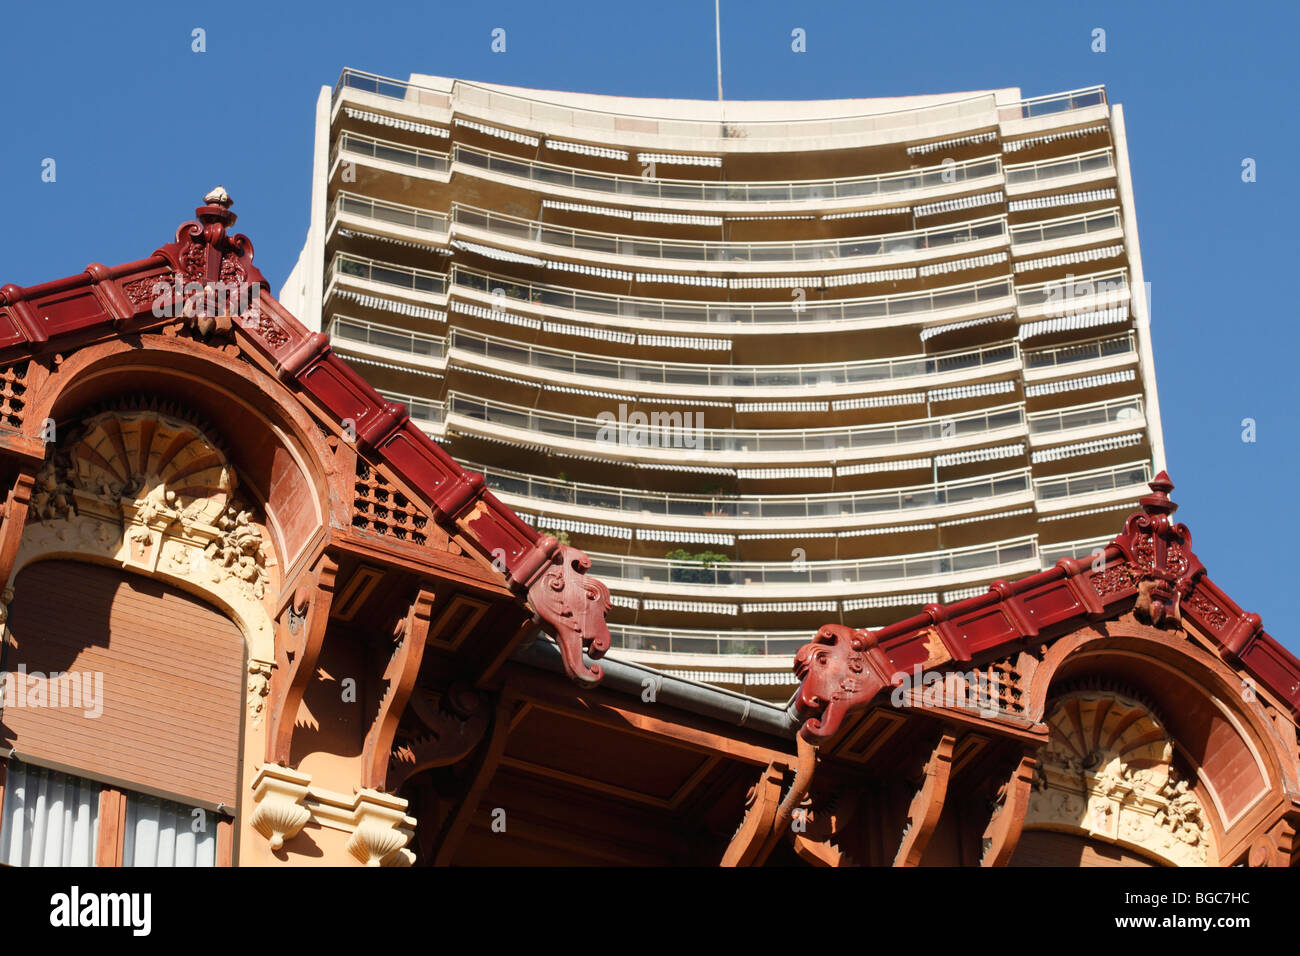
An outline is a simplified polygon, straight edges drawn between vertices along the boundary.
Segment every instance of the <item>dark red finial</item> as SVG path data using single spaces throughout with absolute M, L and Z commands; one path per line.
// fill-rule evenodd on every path
M 1146 513 L 1150 515 L 1172 515 L 1179 506 L 1169 498 L 1169 493 L 1175 488 L 1173 483 L 1166 472 L 1162 470 L 1149 484 L 1153 494 L 1141 497 L 1140 503 Z

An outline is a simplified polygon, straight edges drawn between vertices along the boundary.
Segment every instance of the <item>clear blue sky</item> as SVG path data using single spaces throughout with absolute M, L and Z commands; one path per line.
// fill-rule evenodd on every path
M 724 80 L 727 98 L 809 98 L 901 95 L 1019 86 L 1027 97 L 1105 82 L 1112 100 L 1125 106 L 1146 279 L 1151 282 L 1157 374 L 1171 476 L 1198 553 L 1218 582 L 1293 651 L 1300 651 L 1300 630 L 1290 619 L 1295 572 L 1283 546 L 1298 536 L 1293 498 L 1297 460 L 1297 307 L 1293 292 L 1300 241 L 1300 138 L 1297 134 L 1299 5 L 1292 3 L 782 3 L 722 0 Z M 345 65 L 395 77 L 422 72 L 527 86 L 632 95 L 714 98 L 713 3 L 518 2 L 228 3 L 8 4 L 0 76 L 4 129 L 0 137 L 0 281 L 27 285 L 76 272 L 92 261 L 115 263 L 144 257 L 165 241 L 218 181 L 230 190 L 260 266 L 277 290 L 296 258 L 307 226 L 314 100 Z M 1242 183 L 1240 165 L 1247 156 L 1257 161 L 1258 182 Z M 507 52 L 490 52 L 490 32 L 507 30 Z M 807 53 L 790 51 L 793 28 L 807 32 Z M 1106 29 L 1107 52 L 1091 52 L 1092 30 Z M 191 52 L 193 28 L 206 29 L 206 53 Z M 57 182 L 41 182 L 41 162 L 56 159 Z M 1243 418 L 1257 421 L 1257 442 L 1241 441 Z

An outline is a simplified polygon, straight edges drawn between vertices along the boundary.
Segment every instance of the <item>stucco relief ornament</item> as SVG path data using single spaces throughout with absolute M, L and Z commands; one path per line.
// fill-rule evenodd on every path
M 594 660 L 601 658 L 612 645 L 605 617 L 611 605 L 609 590 L 603 582 L 587 575 L 592 562 L 585 553 L 573 547 L 557 544 L 549 562 L 528 590 L 528 599 L 541 618 L 547 623 L 560 648 L 563 664 L 570 678 L 589 687 L 600 682 L 604 672 L 598 664 L 587 665 L 583 658 L 583 650 Z
M 1171 517 L 1179 506 L 1168 497 L 1174 486 L 1166 472 L 1162 471 L 1149 483 L 1152 493 L 1139 500 L 1144 512 L 1130 516 L 1114 544 L 1122 550 L 1137 581 L 1139 594 L 1135 610 L 1138 615 L 1158 627 L 1179 627 L 1181 622 L 1181 604 L 1191 593 L 1205 569 L 1193 552 L 1190 532 L 1185 524 L 1172 522 Z

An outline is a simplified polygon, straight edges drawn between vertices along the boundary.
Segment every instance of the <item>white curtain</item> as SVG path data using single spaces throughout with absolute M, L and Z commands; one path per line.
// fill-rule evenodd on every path
M 215 867 L 217 815 L 213 813 L 148 796 L 131 793 L 127 795 L 126 826 L 123 849 L 123 867 Z
M 0 834 L 0 862 L 15 866 L 94 866 L 101 784 L 10 760 L 7 767 Z

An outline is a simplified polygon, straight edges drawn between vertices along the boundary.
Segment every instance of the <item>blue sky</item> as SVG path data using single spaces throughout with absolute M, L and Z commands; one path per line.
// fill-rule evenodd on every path
M 1292 496 L 1297 464 L 1297 306 L 1290 293 L 1300 248 L 1297 106 L 1300 5 L 1276 3 L 783 3 L 722 1 L 725 95 L 736 99 L 886 96 L 1019 86 L 1027 97 L 1105 82 L 1112 100 L 1125 106 L 1144 265 L 1152 290 L 1156 366 L 1170 472 L 1198 553 L 1220 585 L 1293 651 L 1300 651 L 1300 633 L 1286 612 L 1296 584 L 1283 544 L 1298 537 Z M 423 72 L 528 86 L 630 95 L 715 97 L 712 2 L 602 3 L 242 3 L 219 4 L 9 4 L 5 12 L 6 52 L 0 63 L 4 131 L 0 139 L 0 281 L 27 285 L 76 272 L 92 261 L 115 263 L 143 257 L 165 242 L 212 185 L 224 183 L 256 248 L 256 261 L 277 289 L 297 257 L 308 219 L 314 100 L 345 65 L 394 77 Z M 807 31 L 807 53 L 792 53 L 789 36 L 796 26 Z M 1240 165 L 1247 156 L 1257 163 L 1257 182 L 1242 183 Z M 491 30 L 506 29 L 506 53 L 490 52 Z M 206 30 L 206 53 L 191 52 L 191 30 Z M 55 158 L 57 180 L 41 182 L 42 159 Z M 1106 53 L 1091 52 L 1092 30 L 1106 30 Z M 1244 418 L 1256 421 L 1256 442 L 1242 442 Z

